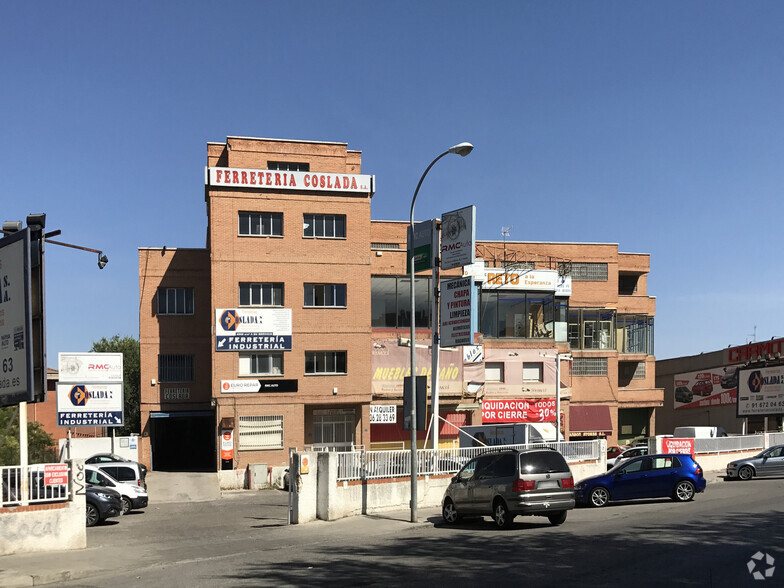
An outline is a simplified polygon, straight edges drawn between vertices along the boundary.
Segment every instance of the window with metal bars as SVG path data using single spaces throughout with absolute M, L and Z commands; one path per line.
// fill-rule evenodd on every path
M 575 357 L 573 360 L 572 371 L 573 376 L 607 376 L 607 357 L 593 358 L 585 357 L 579 358 Z
M 193 361 L 194 355 L 166 355 L 160 354 L 158 357 L 158 382 L 189 382 L 193 381 L 194 368 Z
M 283 448 L 283 438 L 284 428 L 283 415 L 272 415 L 268 416 L 238 416 L 238 450 L 255 450 L 278 449 Z
M 193 315 L 194 311 L 194 289 L 185 287 L 172 288 L 160 287 L 157 292 L 157 297 L 158 315 Z
M 608 281 L 608 264 L 603 262 L 573 262 L 572 267 L 571 276 L 573 281 Z
M 371 250 L 397 250 L 402 249 L 399 243 L 393 243 L 371 242 Z

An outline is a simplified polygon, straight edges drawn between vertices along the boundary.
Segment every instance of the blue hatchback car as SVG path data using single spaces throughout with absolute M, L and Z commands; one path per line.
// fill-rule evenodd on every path
M 575 485 L 575 497 L 577 502 L 597 507 L 605 506 L 610 501 L 646 498 L 670 497 L 674 500 L 684 502 L 692 500 L 695 494 L 705 490 L 706 484 L 702 469 L 692 456 L 687 454 L 657 454 L 632 459 L 622 462 L 604 474 L 584 479 Z

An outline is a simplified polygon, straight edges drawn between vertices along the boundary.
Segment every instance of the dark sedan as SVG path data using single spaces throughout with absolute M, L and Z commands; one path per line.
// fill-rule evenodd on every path
M 604 506 L 611 501 L 644 498 L 670 497 L 674 500 L 683 502 L 692 500 L 695 494 L 705 490 L 706 484 L 702 468 L 689 454 L 661 454 L 634 458 L 623 462 L 611 469 L 606 474 L 594 476 L 581 481 L 575 485 L 576 501 L 596 507 Z
M 87 485 L 86 490 L 86 527 L 92 527 L 108 518 L 122 515 L 122 504 L 121 495 L 116 491 L 112 489 L 99 486 Z

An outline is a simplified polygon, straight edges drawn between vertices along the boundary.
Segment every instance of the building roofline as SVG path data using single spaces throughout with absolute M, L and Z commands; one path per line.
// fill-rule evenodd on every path
M 292 143 L 313 144 L 338 145 L 343 146 L 347 146 L 347 142 L 322 141 L 314 140 L 283 139 L 277 138 L 234 136 L 230 135 L 226 137 L 227 141 L 230 139 L 255 140 L 263 141 Z M 225 142 L 208 142 L 208 144 L 225 145 Z

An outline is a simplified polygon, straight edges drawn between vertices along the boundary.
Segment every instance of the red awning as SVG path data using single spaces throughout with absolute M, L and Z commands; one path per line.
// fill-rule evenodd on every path
M 599 436 L 612 434 L 612 422 L 608 405 L 590 405 L 588 406 L 570 406 L 569 413 L 570 421 L 569 426 L 570 434 L 587 436 L 592 435 Z

